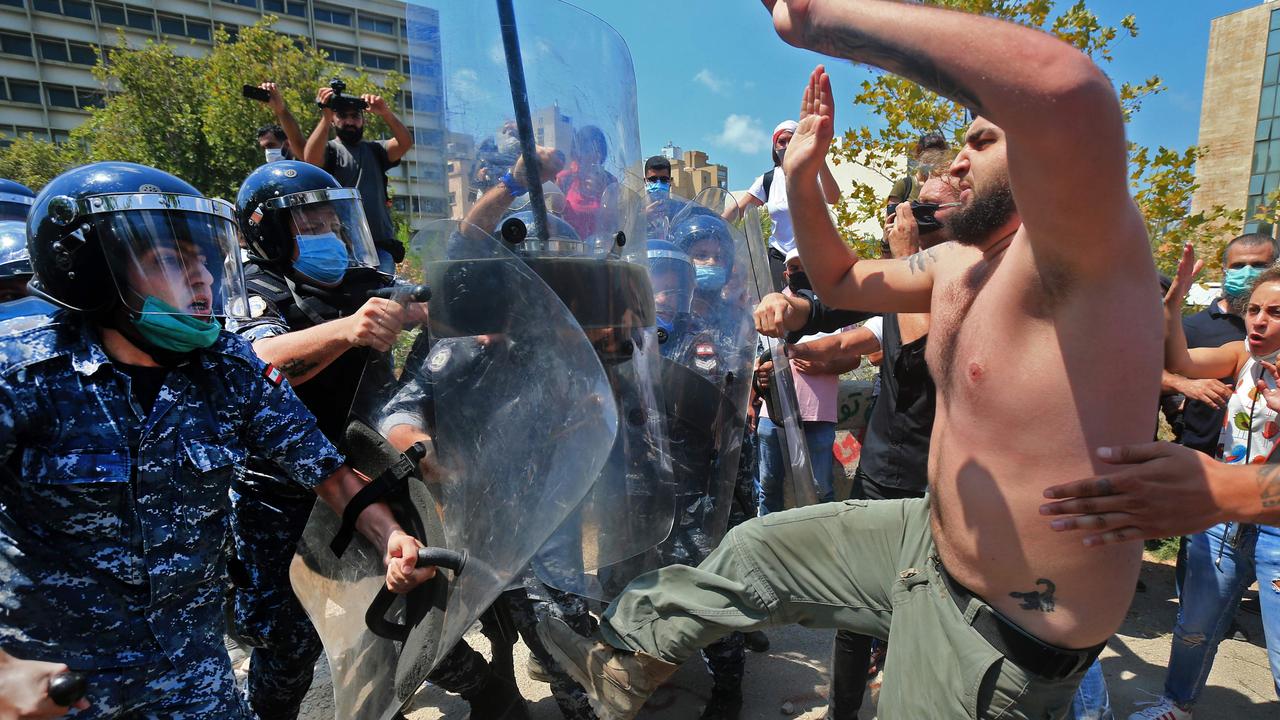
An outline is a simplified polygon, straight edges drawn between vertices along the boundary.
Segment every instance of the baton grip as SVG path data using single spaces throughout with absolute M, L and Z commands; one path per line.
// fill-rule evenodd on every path
M 406 286 L 392 286 L 368 291 L 368 297 L 372 298 L 375 297 L 386 299 L 395 299 L 398 297 L 404 297 L 407 301 L 416 302 L 428 302 L 431 297 L 431 291 L 429 287 L 425 285 L 420 284 L 409 287 L 407 293 L 401 294 Z
M 410 628 L 406 625 L 388 621 L 385 617 L 398 596 L 384 586 L 380 589 L 366 612 L 365 621 L 367 626 L 375 635 L 398 642 L 404 642 L 408 639 Z M 418 549 L 416 567 L 431 566 L 452 570 L 456 574 L 461 572 L 466 564 L 466 553 L 437 547 L 425 547 Z
M 61 707 L 69 707 L 85 696 L 87 689 L 87 677 L 80 673 L 69 671 L 54 676 L 49 682 L 48 696 L 55 704 Z

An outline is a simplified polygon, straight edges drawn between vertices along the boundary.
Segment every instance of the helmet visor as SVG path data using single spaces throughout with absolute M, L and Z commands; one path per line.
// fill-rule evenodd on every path
M 25 221 L 34 202 L 34 198 L 12 193 L 0 192 L 0 221 Z
M 25 223 L 14 221 L 0 221 L 0 280 L 11 278 L 26 278 L 32 275 L 32 266 L 27 248 Z
M 345 188 L 320 190 L 293 194 L 276 199 L 264 205 L 268 209 L 274 209 L 282 219 L 287 217 L 289 230 L 296 243 L 295 254 L 290 260 L 296 263 L 301 255 L 310 256 L 322 247 L 323 257 L 319 259 L 338 268 L 379 267 L 377 252 L 357 191 Z
M 142 314 L 184 314 L 205 319 L 213 317 L 246 317 L 247 302 L 236 226 L 227 203 L 194 198 L 221 211 L 216 213 L 177 209 L 139 209 L 100 213 L 92 217 L 121 300 L 129 309 Z

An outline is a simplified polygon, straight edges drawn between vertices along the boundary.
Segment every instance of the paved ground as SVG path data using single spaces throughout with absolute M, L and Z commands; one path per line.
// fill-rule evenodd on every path
M 824 718 L 830 633 L 792 627 L 768 631 L 773 647 L 768 655 L 749 654 L 745 684 L 745 719 L 791 717 L 815 720 Z M 1141 574 L 1148 590 L 1136 596 L 1126 623 L 1103 654 L 1103 665 L 1118 718 L 1126 718 L 1136 700 L 1145 699 L 1142 690 L 1158 691 L 1162 685 L 1172 627 L 1176 613 L 1171 566 L 1149 561 Z M 1196 720 L 1278 720 L 1280 713 L 1263 644 L 1260 617 L 1243 611 L 1239 620 L 1251 638 L 1250 642 L 1226 641 L 1222 644 L 1207 688 L 1196 711 Z M 688 663 L 650 703 L 644 717 L 667 720 L 696 720 L 706 699 L 710 683 L 701 663 Z M 429 688 L 420 695 L 409 715 L 410 720 L 462 720 L 468 716 L 465 702 Z M 522 692 L 530 701 L 533 720 L 557 720 L 561 717 L 544 684 L 534 683 L 522 674 L 527 655 L 522 645 L 517 645 L 517 665 Z M 317 668 L 317 679 L 301 716 L 308 720 L 330 720 L 333 716 L 327 670 L 322 663 Z M 477 648 L 485 648 L 483 637 L 473 632 L 472 641 Z M 874 718 L 874 708 L 869 699 L 862 718 Z M 1257 591 L 1252 589 L 1246 598 L 1257 598 Z

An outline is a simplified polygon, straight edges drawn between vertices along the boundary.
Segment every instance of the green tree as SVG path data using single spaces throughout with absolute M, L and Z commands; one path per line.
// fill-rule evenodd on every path
M 381 86 L 365 72 L 355 72 L 330 60 L 322 50 L 270 29 L 276 19 L 270 15 L 251 27 L 241 28 L 233 40 L 221 26 L 215 31 L 213 49 L 201 57 L 187 57 L 174 45 L 149 41 L 141 47 L 129 47 L 122 33 L 115 47 L 107 49 L 93 72 L 108 93 L 104 107 L 91 110 L 91 117 L 72 133 L 72 139 L 88 148 L 88 160 L 125 160 L 154 166 L 183 178 L 208 195 L 233 199 L 242 179 L 263 161 L 254 133 L 258 127 L 276 121 L 266 105 L 242 97 L 241 86 L 270 81 L 278 84 L 305 137 L 318 121 L 319 111 L 314 102 L 316 90 L 334 77 L 343 77 L 351 94 L 377 93 L 393 101 L 405 79 L 397 73 L 389 73 Z M 367 134 L 374 136 L 387 132 L 381 120 L 370 116 Z
M 909 171 L 904 161 L 920 134 L 938 131 L 960 146 L 968 120 L 965 108 L 901 77 L 882 72 L 862 82 L 852 104 L 869 109 L 881 124 L 849 128 L 833 147 L 833 161 L 860 164 L 892 182 Z M 1130 144 L 1131 186 L 1147 223 L 1156 260 L 1166 270 L 1175 266 L 1178 250 L 1185 241 L 1205 245 L 1238 228 L 1242 214 L 1219 206 L 1193 214 L 1188 206 L 1195 190 L 1194 163 L 1205 151 L 1195 147 L 1180 151 L 1163 148 L 1152 149 Z M 926 0 L 932 4 L 973 13 L 979 13 L 1045 30 L 1080 49 L 1106 69 L 1118 40 L 1139 34 L 1135 17 L 1129 14 L 1116 25 L 1105 25 L 1083 0 L 1060 9 L 1056 0 Z M 856 183 L 835 208 L 839 223 L 847 228 L 882 215 L 885 198 L 877 196 L 871 185 Z M 1163 90 L 1163 84 L 1157 76 L 1138 82 L 1119 82 L 1118 90 L 1126 118 L 1139 111 L 1144 99 Z M 860 252 L 877 253 L 880 238 L 845 232 Z M 1206 259 L 1215 253 L 1201 253 Z
M 6 147 L 0 150 L 0 177 L 17 181 L 38 192 L 49 180 L 66 170 L 84 162 L 84 153 L 80 146 L 70 143 L 54 143 L 44 139 L 37 139 L 28 133 L 15 139 Z

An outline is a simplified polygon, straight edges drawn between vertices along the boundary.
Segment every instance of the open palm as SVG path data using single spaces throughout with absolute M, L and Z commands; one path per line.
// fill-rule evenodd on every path
M 802 101 L 799 123 L 787 147 L 784 157 L 783 168 L 786 175 L 793 178 L 816 176 L 827 155 L 833 138 L 834 118 L 834 105 L 829 78 L 820 64 L 811 74 Z
M 1204 261 L 1196 259 L 1194 247 L 1188 242 L 1184 247 L 1174 279 L 1166 296 L 1166 300 L 1176 299 L 1179 303 L 1185 298 L 1189 291 L 1196 275 L 1200 272 L 1204 265 Z

